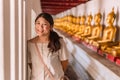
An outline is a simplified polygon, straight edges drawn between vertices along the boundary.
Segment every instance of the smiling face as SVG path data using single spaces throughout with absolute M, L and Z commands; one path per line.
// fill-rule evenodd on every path
M 36 20 L 35 24 L 35 28 L 36 32 L 39 36 L 49 36 L 51 28 L 50 24 L 45 18 L 41 17 L 40 17 Z

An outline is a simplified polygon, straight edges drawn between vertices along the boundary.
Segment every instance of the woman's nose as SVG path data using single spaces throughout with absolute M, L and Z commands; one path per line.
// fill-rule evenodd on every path
M 39 29 L 43 29 L 43 26 L 41 25 L 38 26 Z

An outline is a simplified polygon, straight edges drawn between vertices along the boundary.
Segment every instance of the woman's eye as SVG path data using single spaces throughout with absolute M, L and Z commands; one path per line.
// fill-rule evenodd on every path
M 37 22 L 39 23 L 35 23 L 39 25 L 41 23 Z
M 42 25 L 46 25 L 48 24 L 44 24 Z

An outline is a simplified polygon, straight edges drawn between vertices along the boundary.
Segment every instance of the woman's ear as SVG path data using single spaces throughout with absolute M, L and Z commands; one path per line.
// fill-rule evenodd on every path
M 50 27 L 50 31 L 53 31 L 53 29 L 51 25 Z

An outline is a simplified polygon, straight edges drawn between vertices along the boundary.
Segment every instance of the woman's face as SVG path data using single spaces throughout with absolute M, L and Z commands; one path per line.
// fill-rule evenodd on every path
M 39 17 L 35 23 L 35 27 L 36 33 L 40 36 L 48 36 L 50 32 L 51 26 L 50 28 L 50 23 L 42 17 L 40 17 L 40 19 Z

